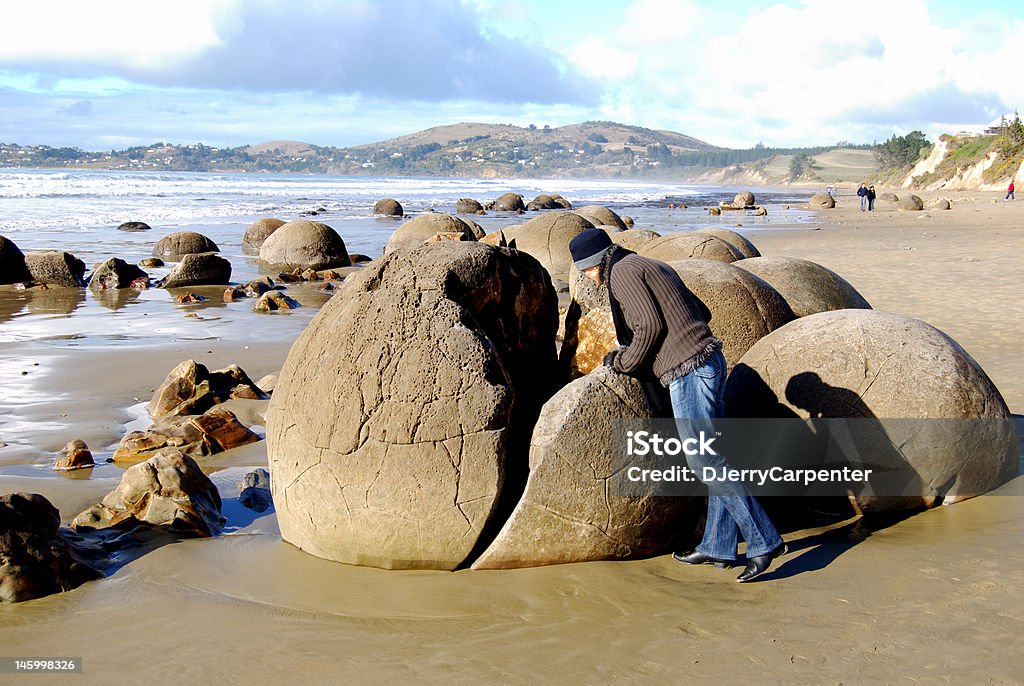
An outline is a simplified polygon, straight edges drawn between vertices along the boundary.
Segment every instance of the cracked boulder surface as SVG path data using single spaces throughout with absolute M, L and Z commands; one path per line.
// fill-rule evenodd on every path
M 710 324 L 713 334 L 723 340 L 723 352 L 730 369 L 762 337 L 793 320 L 795 316 L 785 299 L 765 281 L 731 264 L 710 260 L 694 260 L 678 260 L 669 263 L 686 285 L 708 308 L 712 316 Z
M 401 248 L 412 248 L 432 239 L 439 234 L 450 235 L 453 239 L 457 234 L 460 241 L 476 241 L 477 237 L 472 225 L 460 218 L 450 214 L 433 212 L 421 214 L 403 224 L 393 232 L 386 245 L 384 251 L 385 255 Z
M 693 232 L 697 234 L 714 236 L 728 243 L 739 252 L 742 258 L 751 258 L 761 256 L 760 252 L 752 242 L 738 232 L 723 228 L 717 227 L 704 227 Z
M 267 433 L 272 492 L 283 539 L 312 554 L 341 562 L 387 568 L 457 569 L 489 541 L 517 501 L 526 478 L 529 431 L 555 380 L 556 297 L 545 269 L 529 255 L 476 242 L 443 241 L 391 252 L 354 275 L 297 339 L 281 372 L 267 413 Z
M 573 263 L 569 250 L 569 244 L 573 238 L 587 229 L 593 228 L 593 223 L 577 213 L 557 211 L 546 213 L 531 219 L 516 229 L 514 236 L 515 247 L 535 257 L 551 275 L 568 275 Z M 507 239 L 512 240 L 513 236 L 509 235 Z
M 625 559 L 648 556 L 663 551 L 682 531 L 693 530 L 704 504 L 702 498 L 616 495 L 613 479 L 616 467 L 613 463 L 614 442 L 620 419 L 650 417 L 653 413 L 639 381 L 601 366 L 597 370 L 566 385 L 544 405 L 532 436 L 530 450 L 530 476 L 523 496 L 493 543 L 472 565 L 473 569 L 513 568 L 598 560 Z
M 676 232 L 657 238 L 640 246 L 637 253 L 643 256 L 666 262 L 687 259 L 703 259 L 731 263 L 739 260 L 743 257 L 738 250 L 725 241 L 715 236 L 690 232 Z
M 0 496 L 0 602 L 19 602 L 73 589 L 85 582 L 99 578 L 103 575 L 77 556 L 79 552 L 60 528 L 60 516 L 58 511 L 42 494 L 14 493 Z
M 764 256 L 739 260 L 734 265 L 752 273 L 767 282 L 784 297 L 797 317 L 802 317 L 820 312 L 844 309 L 871 309 L 870 304 L 852 285 L 836 273 L 817 263 L 802 259 L 782 256 Z
M 1018 448 L 1016 434 L 1008 408 L 997 389 L 976 361 L 953 339 L 927 323 L 900 315 L 869 310 L 849 309 L 801 317 L 762 338 L 743 356 L 728 378 L 725 394 L 726 417 L 875 418 L 885 440 L 859 453 L 862 460 L 894 461 L 917 476 L 911 480 L 920 491 L 904 497 L 857 496 L 857 504 L 866 512 L 949 503 L 984 493 L 1002 484 L 1018 472 Z M 879 490 L 892 491 L 882 482 Z
M 221 500 L 216 487 L 193 459 L 173 448 L 162 450 L 146 461 L 135 465 L 125 471 L 117 488 L 109 493 L 97 504 L 76 516 L 71 523 L 72 528 L 83 530 L 103 529 L 115 526 L 128 529 L 141 525 L 165 526 L 170 532 L 203 537 L 215 536 L 223 529 L 225 519 L 221 514 Z

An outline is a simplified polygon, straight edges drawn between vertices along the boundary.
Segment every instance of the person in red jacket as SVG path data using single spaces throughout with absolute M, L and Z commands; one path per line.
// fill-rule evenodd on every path
M 1011 179 L 1008 186 L 1007 193 L 1004 200 L 1011 200 L 1015 199 L 1015 194 L 1014 196 L 1015 188 L 1013 179 Z

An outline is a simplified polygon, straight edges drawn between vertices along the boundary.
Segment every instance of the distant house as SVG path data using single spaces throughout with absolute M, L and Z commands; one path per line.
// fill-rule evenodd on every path
M 1010 124 L 1019 117 L 1016 111 L 1011 114 L 1005 114 L 1000 117 L 989 124 L 984 130 L 984 135 L 997 135 L 1005 133 Z

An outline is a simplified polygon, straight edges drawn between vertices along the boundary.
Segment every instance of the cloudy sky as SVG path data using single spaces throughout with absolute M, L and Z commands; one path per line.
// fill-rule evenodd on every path
M 878 141 L 916 129 L 935 135 L 981 125 L 1024 105 L 1024 21 L 1016 0 L 784 0 L 777 2 L 702 0 L 98 0 L 5 0 L 0 48 L 0 143 L 67 145 L 100 150 L 161 141 L 229 146 L 281 139 L 340 146 L 361 144 L 456 121 L 556 126 L 597 119 L 681 132 L 715 144 L 732 147 L 808 145 Z

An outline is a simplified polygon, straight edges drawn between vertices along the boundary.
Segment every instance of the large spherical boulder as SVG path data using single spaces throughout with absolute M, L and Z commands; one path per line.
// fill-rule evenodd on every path
M 924 209 L 924 204 L 922 200 L 919 196 L 912 194 L 905 194 L 899 198 L 898 205 L 898 209 L 904 211 L 920 211 Z
M 4 236 L 0 236 L 0 284 L 8 284 L 26 282 L 32 278 L 25 261 L 25 256 L 15 243 Z
M 76 551 L 60 530 L 60 513 L 42 494 L 15 493 L 0 496 L 0 593 L 0 602 L 20 602 L 75 588 L 87 581 L 100 578 L 103 574 L 76 558 Z
M 131 287 L 133 283 L 140 279 L 146 280 L 144 286 L 148 287 L 148 274 L 136 265 L 130 264 L 119 258 L 111 257 L 95 268 L 89 280 L 89 287 L 94 291 L 99 291 L 113 289 L 123 289 Z
M 189 254 L 196 254 L 210 252 L 219 252 L 219 248 L 213 240 L 199 233 L 190 231 L 182 231 L 173 233 L 163 237 L 157 243 L 152 252 L 155 257 L 174 258 Z
M 883 192 L 876 197 L 879 202 L 894 203 L 899 203 L 900 198 L 897 194 L 890 192 Z
M 184 255 L 172 271 L 157 283 L 157 287 L 168 288 L 176 288 L 203 285 L 225 285 L 229 283 L 232 269 L 229 261 L 217 255 L 207 253 L 205 254 L 196 254 Z
M 272 491 L 283 539 L 314 555 L 343 562 L 391 568 L 455 568 L 464 563 L 482 538 L 490 538 L 506 517 L 525 480 L 528 433 L 554 381 L 557 302 L 548 274 L 530 255 L 473 242 L 440 241 L 390 253 L 356 273 L 299 336 L 282 368 L 266 417 Z
M 951 201 L 947 198 L 940 198 L 935 200 L 932 204 L 933 209 L 945 211 L 951 209 Z
M 476 222 L 468 218 L 462 219 L 462 221 L 469 226 L 476 240 L 482 240 L 487 235 L 485 229 Z
M 298 268 L 320 270 L 351 265 L 343 238 L 331 227 L 323 223 L 304 220 L 295 220 L 286 223 L 273 232 L 262 244 L 259 255 L 261 261 L 272 268 L 281 269 L 293 269 Z
M 836 207 L 836 203 L 834 197 L 827 193 L 817 193 L 812 195 L 808 202 L 808 208 L 813 209 L 832 209 Z
M 569 250 L 569 244 L 572 239 L 586 229 L 593 228 L 591 222 L 577 214 L 569 212 L 550 212 L 534 218 L 524 223 L 515 233 L 515 247 L 536 257 L 548 272 L 555 275 L 568 274 L 572 265 L 572 260 Z
M 25 263 L 33 280 L 39 283 L 72 288 L 85 287 L 84 279 L 85 263 L 70 253 L 59 251 L 33 251 L 25 254 Z
M 554 194 L 539 194 L 531 201 L 526 205 L 526 209 L 532 211 L 550 209 L 572 209 L 571 203 L 560 195 Z
M 730 244 L 740 254 L 741 258 L 759 257 L 760 253 L 754 244 L 745 237 L 737 232 L 728 229 L 715 227 L 705 227 L 693 232 L 697 234 L 708 235 L 714 236 Z
M 429 240 L 434 240 L 437 236 L 448 237 L 458 241 L 473 241 L 477 240 L 475 231 L 469 223 L 458 217 L 445 213 L 430 212 L 419 215 L 404 223 L 392 234 L 387 243 L 384 250 L 385 255 L 404 247 L 412 247 L 417 246 Z
M 502 211 L 521 212 L 525 211 L 525 206 L 523 202 L 523 196 L 519 194 L 509 192 L 500 196 L 494 200 L 491 208 L 495 211 Z
M 529 479 L 523 496 L 498 536 L 473 565 L 474 569 L 512 568 L 585 561 L 636 558 L 660 553 L 685 531 L 688 519 L 694 525 L 704 502 L 700 498 L 655 496 L 644 494 L 626 497 L 615 493 L 614 482 L 620 467 L 613 458 L 623 418 L 646 418 L 654 414 L 638 381 L 604 367 L 564 387 L 544 405 L 531 438 Z
M 287 222 L 276 218 L 260 218 L 249 225 L 246 230 L 243 237 L 243 250 L 248 253 L 258 254 L 260 248 L 267 238 Z
M 376 202 L 373 209 L 373 214 L 378 216 L 401 217 L 404 215 L 404 208 L 398 201 L 390 198 L 385 198 Z
M 749 191 L 741 191 L 735 195 L 732 204 L 736 207 L 752 207 L 755 203 L 755 197 L 753 193 Z
M 477 200 L 470 198 L 460 198 L 456 203 L 455 209 L 457 214 L 478 214 L 483 212 L 483 206 Z
M 609 232 L 609 236 L 613 242 L 629 250 L 637 251 L 645 245 L 657 238 L 661 238 L 661 234 L 649 229 L 628 229 L 624 231 Z
M 686 285 L 708 308 L 712 316 L 710 324 L 713 333 L 723 340 L 723 352 L 730 368 L 761 338 L 794 319 L 795 315 L 783 297 L 765 281 L 734 265 L 711 260 L 682 260 L 669 263 Z
M 729 263 L 736 261 L 742 258 L 738 250 L 728 243 L 712 235 L 689 232 L 679 232 L 666 235 L 642 245 L 637 252 L 641 255 L 667 262 L 684 259 L 709 259 Z
M 877 497 L 858 498 L 862 509 L 874 510 L 953 501 L 986 492 L 1016 475 L 1018 467 L 1018 444 L 1007 406 L 986 373 L 953 339 L 926 323 L 900 315 L 868 310 L 844 310 L 811 315 L 794 321 L 765 336 L 745 354 L 728 379 L 725 397 L 727 417 L 853 418 L 876 426 L 885 443 L 877 442 L 859 458 L 891 470 L 896 463 L 902 467 L 895 472 L 876 471 L 880 479 L 917 475 L 909 485 L 916 492 L 886 493 L 884 480 Z M 854 436 L 864 432 L 852 426 Z
M 590 205 L 573 210 L 577 214 L 585 218 L 596 226 L 607 226 L 614 227 L 621 231 L 626 231 L 628 227 L 619 215 L 612 210 L 604 206 L 598 205 Z
M 747 270 L 767 282 L 784 297 L 797 317 L 826 311 L 851 308 L 860 309 L 870 309 L 870 305 L 852 285 L 836 273 L 816 263 L 803 259 L 780 256 L 761 257 L 739 260 L 734 266 Z

